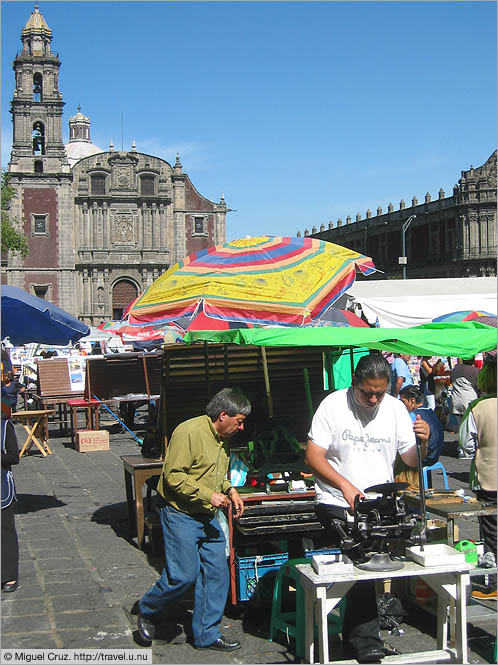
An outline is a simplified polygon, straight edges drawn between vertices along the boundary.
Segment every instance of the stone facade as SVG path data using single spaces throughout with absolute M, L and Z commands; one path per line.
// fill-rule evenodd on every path
M 379 207 L 375 216 L 368 209 L 363 220 L 358 212 L 354 220 L 348 215 L 345 222 L 338 218 L 336 225 L 330 222 L 327 230 L 323 224 L 317 232 L 316 227 L 304 230 L 304 234 L 339 244 L 372 257 L 379 271 L 378 278 L 394 279 L 403 277 L 403 268 L 399 261 L 402 254 L 404 229 L 407 262 L 405 268 L 406 277 L 413 279 L 445 277 L 495 276 L 497 267 L 496 234 L 497 200 L 497 155 L 496 150 L 482 166 L 461 172 L 461 177 L 449 198 L 441 188 L 435 201 L 428 192 L 421 203 L 414 196 L 408 208 L 402 199 L 396 212 L 390 203 L 386 212 Z
M 10 208 L 10 217 L 21 221 L 31 251 L 26 259 L 10 256 L 3 262 L 2 281 L 48 299 L 91 325 L 119 317 L 127 304 L 172 265 L 191 253 L 224 241 L 227 208 L 223 195 L 218 203 L 208 200 L 197 191 L 183 169 L 178 154 L 173 167 L 163 159 L 137 152 L 134 141 L 129 151 L 115 151 L 111 143 L 106 153 L 90 142 L 90 119 L 79 112 L 69 120 L 70 140 L 65 147 L 62 138 L 62 113 L 64 102 L 58 87 L 59 58 L 50 51 L 52 32 L 36 6 L 22 32 L 23 49 L 12 62 L 17 84 L 10 109 L 13 117 L 13 146 L 9 165 L 10 181 L 16 193 Z

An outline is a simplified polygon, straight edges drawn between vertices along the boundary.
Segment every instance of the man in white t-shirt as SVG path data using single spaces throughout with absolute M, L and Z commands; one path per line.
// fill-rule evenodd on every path
M 365 489 L 376 484 L 393 482 L 393 467 L 397 452 L 408 466 L 417 467 L 416 436 L 426 447 L 430 432 L 428 424 L 419 417 L 413 424 L 404 404 L 386 393 L 390 379 L 390 366 L 380 354 L 371 354 L 360 359 L 355 371 L 351 388 L 337 391 L 327 396 L 318 407 L 312 422 L 306 454 L 306 462 L 315 474 L 316 506 L 317 517 L 336 542 L 330 544 L 338 545 L 339 535 L 330 522 L 338 518 L 347 530 L 348 515 L 352 514 L 355 497 L 363 498 Z M 351 649 L 359 663 L 376 663 L 384 657 L 383 644 L 380 635 L 374 582 L 362 582 L 354 585 L 348 592 L 342 634 L 344 644 Z

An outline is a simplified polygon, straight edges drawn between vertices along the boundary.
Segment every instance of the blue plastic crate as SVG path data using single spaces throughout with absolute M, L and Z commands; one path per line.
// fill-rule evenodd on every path
M 237 597 L 239 601 L 247 601 L 256 593 L 258 598 L 271 600 L 273 593 L 273 588 L 276 574 L 282 565 L 288 561 L 288 553 L 275 553 L 277 554 L 260 555 L 244 557 L 235 557 L 235 563 L 238 575 L 237 574 Z
M 342 553 L 341 549 L 337 548 L 323 548 L 325 549 L 309 550 L 305 550 L 305 557 L 307 558 L 311 558 L 316 555 L 323 555 L 340 554 Z

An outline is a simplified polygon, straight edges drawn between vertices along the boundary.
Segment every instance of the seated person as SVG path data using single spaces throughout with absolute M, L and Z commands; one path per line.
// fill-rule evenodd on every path
M 423 402 L 423 394 L 417 386 L 411 385 L 402 389 L 400 393 L 400 399 L 404 404 L 411 418 L 414 422 L 418 414 L 428 425 L 430 430 L 426 453 L 422 460 L 422 467 L 431 466 L 437 462 L 442 451 L 444 440 L 444 430 L 435 412 L 430 408 L 422 406 Z M 419 486 L 418 468 L 409 468 L 398 455 L 396 459 L 394 469 L 395 481 L 400 482 L 408 482 L 411 490 L 418 490 Z
M 18 394 L 22 394 L 25 390 L 25 386 L 22 385 L 18 380 L 14 378 L 14 375 L 12 371 L 8 371 L 4 374 L 3 387 L 5 390 L 8 401 L 9 400 L 12 412 L 16 412 L 17 408 Z
M 438 461 L 444 444 L 444 431 L 442 425 L 434 411 L 431 408 L 423 406 L 424 396 L 416 385 L 411 385 L 402 389 L 400 393 L 400 398 L 410 414 L 412 421 L 415 421 L 417 414 L 428 423 L 430 430 L 430 434 L 428 444 L 427 453 L 422 462 L 422 466 L 431 466 Z

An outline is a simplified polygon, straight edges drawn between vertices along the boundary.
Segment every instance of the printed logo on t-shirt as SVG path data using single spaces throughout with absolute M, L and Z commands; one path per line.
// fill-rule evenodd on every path
M 352 442 L 354 451 L 375 452 L 382 452 L 382 446 L 388 446 L 392 444 L 392 440 L 391 437 L 374 437 L 365 432 L 364 435 L 354 435 L 349 428 L 342 431 L 342 440 Z

